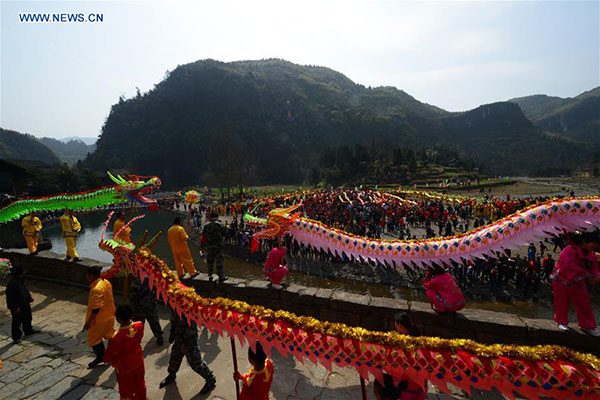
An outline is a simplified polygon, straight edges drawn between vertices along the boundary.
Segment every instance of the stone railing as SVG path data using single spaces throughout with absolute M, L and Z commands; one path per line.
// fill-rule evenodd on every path
M 468 338 L 487 343 L 542 344 L 557 344 L 600 355 L 600 341 L 575 329 L 565 332 L 559 331 L 553 321 L 547 320 L 522 318 L 512 314 L 466 308 L 455 315 L 440 315 L 433 312 L 429 304 L 416 302 L 368 296 L 321 288 L 305 287 L 293 284 L 283 290 L 277 290 L 270 287 L 268 281 L 231 278 L 224 284 L 209 282 L 206 274 L 200 274 L 193 279 L 183 279 L 184 284 L 195 288 L 198 294 L 208 297 L 224 297 L 240 300 L 274 309 L 280 309 L 333 322 L 340 322 L 353 326 L 360 326 L 370 330 L 386 331 L 393 329 L 393 317 L 397 312 L 410 310 L 414 319 L 424 335 L 451 338 Z M 107 268 L 111 265 L 87 258 L 75 263 L 63 261 L 63 256 L 47 251 L 40 252 L 38 256 L 28 256 L 26 249 L 0 250 L 0 257 L 9 258 L 13 264 L 23 266 L 30 277 L 52 280 L 64 284 L 87 285 L 86 270 L 87 266 L 98 265 Z M 116 277 L 113 286 L 116 290 L 122 287 L 122 281 Z

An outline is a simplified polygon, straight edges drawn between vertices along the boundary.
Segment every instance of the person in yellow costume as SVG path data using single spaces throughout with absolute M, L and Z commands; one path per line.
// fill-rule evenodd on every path
M 86 318 L 86 321 L 82 331 L 87 331 L 87 338 L 88 344 L 93 350 L 96 356 L 94 360 L 88 364 L 88 368 L 92 369 L 103 362 L 105 347 L 102 339 L 110 340 L 116 333 L 114 328 L 115 316 L 115 307 L 113 295 L 112 286 L 108 280 L 101 278 L 101 272 L 102 268 L 98 266 L 93 266 L 88 268 L 87 273 L 87 278 L 90 288 Z
M 73 215 L 72 210 L 66 209 L 64 215 L 60 217 L 60 222 L 62 230 L 62 234 L 65 240 L 67 251 L 65 260 L 70 260 L 71 258 L 75 261 L 79 261 L 79 258 L 76 249 L 77 240 L 78 234 L 81 229 L 81 225 L 75 216 Z
M 36 215 L 36 213 L 32 211 L 28 216 L 24 217 L 21 224 L 23 228 L 23 234 L 30 254 L 36 255 L 38 252 L 38 248 L 39 234 L 42 228 L 42 224 L 40 219 Z
M 181 226 L 181 218 L 177 217 L 174 221 L 174 225 L 167 232 L 168 241 L 172 251 L 175 265 L 177 272 L 180 277 L 184 275 L 183 267 L 192 276 L 197 274 L 191 254 L 187 243 L 188 239 L 188 236 L 183 226 Z
M 113 228 L 113 238 L 117 238 L 127 243 L 131 243 L 130 232 L 131 234 L 131 227 L 127 227 L 122 229 L 126 224 L 125 217 L 125 213 L 121 211 L 118 216 L 114 223 Z

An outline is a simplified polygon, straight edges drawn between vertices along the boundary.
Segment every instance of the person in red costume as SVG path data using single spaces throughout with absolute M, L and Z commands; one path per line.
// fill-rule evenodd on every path
M 426 295 L 431 300 L 433 310 L 440 313 L 449 312 L 455 312 L 465 308 L 465 299 L 461 291 L 456 282 L 450 273 L 440 266 L 434 265 L 428 269 L 427 276 L 423 284 L 426 289 Z
M 286 262 L 285 257 L 288 250 L 278 242 L 269 253 L 266 260 L 263 270 L 266 277 L 271 281 L 274 288 L 281 289 L 281 282 L 285 276 L 289 274 L 289 270 L 286 266 Z
M 573 243 L 562 250 L 551 277 L 553 281 L 554 311 L 554 318 L 560 330 L 568 331 L 568 313 L 571 300 L 576 310 L 579 325 L 583 331 L 595 337 L 600 336 L 596 328 L 596 321 L 591 306 L 589 295 L 586 284 L 598 284 L 600 280 L 600 272 L 598 264 L 598 258 L 594 251 L 598 247 L 600 240 L 596 234 L 589 232 L 585 232 L 574 237 Z
M 104 362 L 112 364 L 115 369 L 121 399 L 134 400 L 146 400 L 145 372 L 143 356 L 143 352 L 140 344 L 144 333 L 144 323 L 137 321 L 132 323 L 132 308 L 128 305 L 117 307 L 115 315 L 117 320 L 121 326 L 119 330 L 110 341 L 104 355 Z
M 272 362 L 267 357 L 260 342 L 256 342 L 256 351 L 248 350 L 248 360 L 252 366 L 249 373 L 242 375 L 238 370 L 234 374 L 234 380 L 241 380 L 243 384 L 242 389 L 240 393 L 239 400 L 269 400 L 269 393 L 273 378 L 274 370 Z

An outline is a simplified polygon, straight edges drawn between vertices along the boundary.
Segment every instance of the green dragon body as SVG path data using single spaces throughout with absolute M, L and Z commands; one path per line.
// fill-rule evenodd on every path
M 29 198 L 23 198 L 15 201 L 0 209 L 0 223 L 10 222 L 23 216 L 33 211 L 49 211 L 65 209 L 78 210 L 84 210 L 123 203 L 130 200 L 144 206 L 149 206 L 151 210 L 157 207 L 156 202 L 145 197 L 144 194 L 161 186 L 161 180 L 157 177 L 142 177 L 133 175 L 124 177 L 119 175 L 115 176 L 108 172 L 109 176 L 114 183 L 114 185 L 79 193 L 67 193 L 43 197 Z

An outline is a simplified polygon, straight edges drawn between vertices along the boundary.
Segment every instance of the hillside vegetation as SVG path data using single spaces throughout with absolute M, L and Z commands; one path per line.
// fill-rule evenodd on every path
M 0 128 L 0 158 L 5 159 L 12 159 L 35 160 L 42 161 L 50 165 L 61 164 L 61 159 L 51 150 L 46 146 L 38 141 L 34 136 L 20 133 L 15 131 Z
M 212 60 L 200 61 L 177 67 L 150 91 L 128 99 L 121 98 L 111 109 L 95 151 L 83 165 L 93 169 L 122 168 L 140 173 L 162 175 L 166 184 L 174 186 L 202 181 L 234 185 L 244 177 L 253 177 L 255 183 L 295 183 L 307 180 L 312 166 L 318 163 L 322 153 L 328 146 L 368 144 L 384 148 L 392 144 L 416 149 L 447 145 L 463 156 L 480 160 L 485 174 L 551 174 L 568 172 L 582 159 L 589 156 L 586 148 L 546 135 L 526 118 L 518 105 L 508 102 L 489 104 L 464 113 L 452 113 L 418 101 L 408 94 L 393 87 L 367 88 L 328 68 L 296 65 L 281 59 L 225 63 Z
M 52 150 L 62 161 L 67 163 L 70 165 L 74 165 L 79 160 L 83 160 L 87 157 L 88 153 L 92 153 L 96 147 L 95 145 L 88 145 L 80 140 L 74 140 L 64 141 L 46 137 L 38 139 L 38 140 Z
M 524 113 L 535 125 L 544 130 L 556 133 L 564 137 L 580 142 L 593 142 L 596 148 L 600 142 L 600 86 L 572 98 L 551 97 L 544 95 L 536 95 L 513 99 L 509 101 L 519 104 Z

